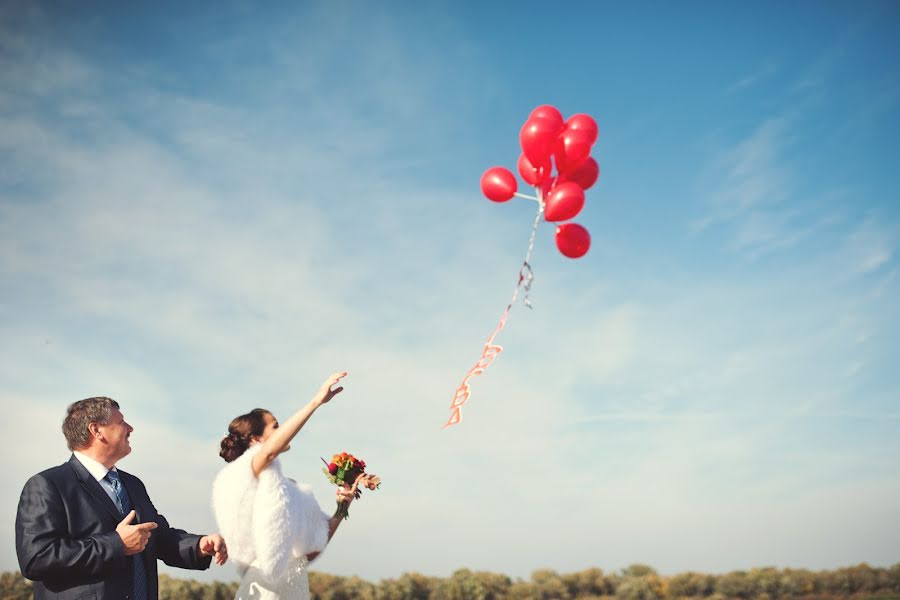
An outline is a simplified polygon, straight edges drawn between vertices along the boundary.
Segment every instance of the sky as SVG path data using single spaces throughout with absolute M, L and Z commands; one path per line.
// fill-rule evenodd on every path
M 222 463 L 217 446 L 231 418 L 260 406 L 283 420 L 306 403 L 331 371 L 347 369 L 346 390 L 312 417 L 281 460 L 286 474 L 311 485 L 326 511 L 335 492 L 321 472 L 320 457 L 350 450 L 384 479 L 380 491 L 364 494 L 314 569 L 376 581 L 413 571 L 443 577 L 462 567 L 527 578 L 533 570 L 618 569 L 639 561 L 668 574 L 770 566 L 827 569 L 864 562 L 881 567 L 900 561 L 900 259 L 900 6 L 892 2 L 477 3 L 473 2 L 57 3 L 13 1 L 0 4 L 0 385 L 8 444 L 0 459 L 6 484 L 0 492 L 0 571 L 15 570 L 13 517 L 22 485 L 33 474 L 69 459 L 60 427 L 68 403 L 98 394 L 115 398 L 135 430 L 121 468 L 142 477 L 156 506 L 176 526 L 199 533 L 215 531 L 209 488 Z M 479 176 L 490 166 L 516 167 L 519 129 L 534 106 L 593 115 L 601 132 L 593 151 L 602 172 L 577 220 L 592 233 L 591 251 L 574 261 L 556 251 L 552 223 L 540 223 L 533 252 L 532 310 L 517 304 L 497 341 L 505 348 L 486 373 L 474 379 L 461 424 L 443 431 L 451 398 L 509 302 L 528 243 L 536 204 L 523 199 L 494 204 L 480 195 Z M 202 573 L 163 568 L 170 575 L 227 581 L 238 577 L 229 565 Z

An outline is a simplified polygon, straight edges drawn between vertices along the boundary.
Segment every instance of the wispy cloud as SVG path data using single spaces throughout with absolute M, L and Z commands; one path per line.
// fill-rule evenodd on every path
M 776 74 L 778 69 L 774 62 L 768 62 L 754 72 L 736 81 L 726 89 L 726 94 L 732 94 L 744 91 L 757 85 Z
M 715 155 L 709 162 L 700 178 L 699 187 L 707 199 L 709 211 L 691 224 L 693 232 L 701 232 L 714 225 L 726 225 L 736 228 L 735 245 L 740 250 L 767 248 L 792 245 L 789 238 L 798 239 L 795 233 L 787 234 L 786 224 L 792 220 L 792 209 L 783 207 L 784 200 L 791 196 L 793 183 L 790 170 L 782 159 L 789 139 L 788 122 L 783 119 L 774 118 L 764 121 L 750 135 Z
M 895 254 L 900 234 L 895 227 L 893 233 L 886 230 L 884 225 L 877 225 L 871 217 L 855 228 L 847 239 L 846 250 L 849 261 L 849 273 L 855 275 L 864 275 L 876 272 L 891 261 Z

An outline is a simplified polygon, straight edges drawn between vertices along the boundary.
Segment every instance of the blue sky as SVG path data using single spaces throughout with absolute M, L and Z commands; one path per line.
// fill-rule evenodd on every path
M 331 370 L 348 369 L 347 391 L 313 418 L 284 459 L 285 471 L 311 484 L 326 507 L 332 495 L 317 458 L 345 448 L 364 457 L 386 484 L 361 502 L 317 568 L 376 579 L 413 571 L 445 576 L 461 566 L 523 576 L 542 566 L 564 571 L 647 562 L 667 574 L 687 570 L 720 571 L 766 565 L 826 568 L 866 561 L 880 566 L 900 560 L 900 379 L 897 374 L 900 145 L 900 9 L 893 3 L 516 3 L 408 3 L 158 4 L 138 6 L 109 2 L 83 6 L 14 2 L 0 10 L 0 398 L 18 430 L 0 461 L 13 484 L 0 494 L 9 541 L 19 488 L 30 474 L 68 458 L 58 426 L 68 402 L 95 394 L 115 397 L 136 429 L 124 468 L 140 475 L 171 522 L 195 531 L 210 531 L 209 486 L 218 468 L 217 441 L 232 416 L 261 405 L 283 418 L 305 402 Z M 516 166 L 519 127 L 533 107 L 545 103 L 595 116 L 601 133 L 594 151 L 602 173 L 578 219 L 593 234 L 591 253 L 574 262 L 557 253 L 549 223 L 538 230 L 531 312 L 518 305 L 500 339 L 505 351 L 474 386 L 461 426 L 441 432 L 450 398 L 508 301 L 527 244 L 533 203 L 489 203 L 478 191 L 479 176 L 490 165 Z M 16 568 L 11 542 L 0 551 L 0 570 Z M 201 577 L 231 579 L 228 566 Z

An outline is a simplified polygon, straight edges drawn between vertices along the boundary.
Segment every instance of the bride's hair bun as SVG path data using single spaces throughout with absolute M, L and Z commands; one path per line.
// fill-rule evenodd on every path
M 228 433 L 221 441 L 219 454 L 225 461 L 230 463 L 239 457 L 249 448 L 252 438 L 262 436 L 266 426 L 265 415 L 272 414 L 264 409 L 257 408 L 249 413 L 237 417 L 229 424 Z
M 229 433 L 226 437 L 223 438 L 220 444 L 220 450 L 219 455 L 227 462 L 231 462 L 245 452 L 249 445 L 248 441 L 233 433 Z

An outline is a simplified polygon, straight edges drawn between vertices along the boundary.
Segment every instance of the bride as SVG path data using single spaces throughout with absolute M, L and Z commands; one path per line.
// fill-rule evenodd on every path
M 373 485 L 378 477 L 362 474 L 351 488 L 337 488 L 338 510 L 331 518 L 320 509 L 309 488 L 283 476 L 277 456 L 290 449 L 290 442 L 317 409 L 342 391 L 343 387 L 333 388 L 347 372 L 336 372 L 325 381 L 311 401 L 280 425 L 268 410 L 257 409 L 233 419 L 221 444 L 220 456 L 228 463 L 217 476 L 213 485 L 213 507 L 219 528 L 229 545 L 229 554 L 243 576 L 235 600 L 255 599 L 264 600 L 309 599 L 307 566 L 326 546 L 341 522 L 360 485 Z

